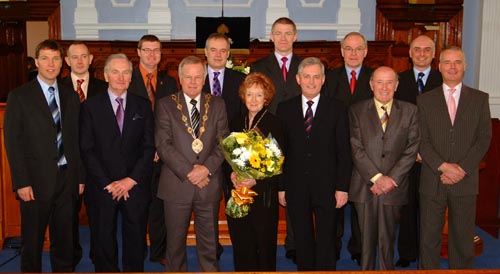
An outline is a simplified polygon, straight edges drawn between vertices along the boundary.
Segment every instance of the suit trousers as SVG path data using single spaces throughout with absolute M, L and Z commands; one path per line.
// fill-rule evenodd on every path
M 154 163 L 153 170 L 151 186 L 151 191 L 152 199 L 149 208 L 148 222 L 149 228 L 150 250 L 150 260 L 156 262 L 160 261 L 160 260 L 165 258 L 166 244 L 166 230 L 164 213 L 163 206 L 163 200 L 157 197 L 157 193 L 161 168 L 161 161 L 157 163 Z
M 93 215 L 92 222 L 95 241 L 95 245 L 94 249 L 95 255 L 95 272 L 120 272 L 118 261 L 117 224 L 119 214 L 121 213 L 122 241 L 122 260 L 123 272 L 144 272 L 144 251 L 146 247 L 146 237 L 147 215 L 149 204 L 149 199 L 140 199 L 138 193 L 131 193 L 133 189 L 129 192 L 130 196 L 127 201 L 122 200 L 118 201 L 112 199 L 111 194 L 104 190 L 92 191 L 93 198 L 92 203 L 97 203 L 92 213 Z
M 362 270 L 375 270 L 376 264 L 376 257 L 378 252 L 379 270 L 394 270 L 394 265 L 393 261 L 394 255 L 394 249 L 397 225 L 397 219 L 400 214 L 401 206 L 384 205 L 381 201 L 382 197 L 373 196 L 373 199 L 365 203 L 354 203 L 357 211 L 361 236 L 361 243 L 362 247 L 361 254 L 361 266 Z
M 73 182 L 69 182 L 66 177 L 64 170 L 59 170 L 57 176 L 56 188 L 52 199 L 48 201 L 38 201 L 35 192 L 35 200 L 27 202 L 20 201 L 22 246 L 21 253 L 21 272 L 42 272 L 41 262 L 43 246 L 47 225 L 49 225 L 50 241 L 50 259 L 52 272 L 74 272 L 73 259 L 73 210 L 76 198 L 74 194 Z
M 196 234 L 196 244 L 199 268 L 200 272 L 219 272 L 219 267 L 217 258 L 218 228 L 218 220 L 219 202 L 205 201 L 196 200 L 189 203 L 172 202 L 164 201 L 165 220 L 167 231 L 166 268 L 166 272 L 188 272 L 187 266 L 186 239 L 190 222 L 191 214 L 194 213 L 194 227 Z
M 445 213 L 447 207 L 448 209 L 448 247 L 449 265 L 450 269 L 472 269 L 474 266 L 475 255 L 474 250 L 474 234 L 476 207 L 476 195 L 459 196 L 453 196 L 450 192 L 450 186 L 440 185 L 440 190 L 437 195 L 427 195 L 420 193 L 420 240 L 419 269 L 440 269 L 440 253 L 442 241 L 442 231 L 445 221 Z

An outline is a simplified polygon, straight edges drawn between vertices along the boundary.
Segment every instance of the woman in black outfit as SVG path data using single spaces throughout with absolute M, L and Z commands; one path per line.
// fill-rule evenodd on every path
M 279 175 L 262 180 L 246 179 L 238 181 L 233 171 L 231 178 L 234 188 L 245 186 L 250 188 L 258 193 L 250 207 L 250 211 L 248 215 L 242 218 L 235 218 L 227 217 L 228 225 L 233 248 L 233 255 L 235 271 L 276 271 L 277 232 L 278 224 L 278 201 Z M 280 145 L 283 141 L 283 136 L 280 120 L 268 111 L 267 107 L 273 98 L 275 88 L 271 80 L 262 73 L 255 72 L 248 75 L 240 86 L 239 95 L 248 111 L 242 116 L 234 119 L 230 126 L 230 130 L 238 132 L 253 130 L 257 131 L 265 138 L 270 132 Z

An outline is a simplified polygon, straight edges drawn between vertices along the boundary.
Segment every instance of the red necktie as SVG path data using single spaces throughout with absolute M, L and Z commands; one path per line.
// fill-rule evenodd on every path
M 304 121 L 306 136 L 309 137 L 312 125 L 313 117 L 312 105 L 315 103 L 311 100 L 310 99 L 307 103 L 308 107 L 305 114 Z
M 351 77 L 350 84 L 351 96 L 354 92 L 355 88 L 357 79 L 356 78 L 356 71 L 354 70 L 351 71 Z
M 85 99 L 85 95 L 82 88 L 82 83 L 86 80 L 82 79 L 78 79 L 77 82 L 77 90 L 76 90 L 80 100 L 80 102 L 83 102 Z
M 282 67 L 281 67 L 284 80 L 286 83 L 287 77 L 287 69 L 286 64 L 288 59 L 287 57 L 283 57 L 281 58 L 282 62 Z
M 148 73 L 147 76 L 146 89 L 147 93 L 152 105 L 153 110 L 154 108 L 155 103 L 154 90 L 152 81 L 153 73 Z

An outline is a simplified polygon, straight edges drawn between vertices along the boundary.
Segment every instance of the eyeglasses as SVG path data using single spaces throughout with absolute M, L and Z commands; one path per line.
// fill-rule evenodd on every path
M 344 51 L 348 53 L 354 53 L 352 52 L 360 53 L 366 49 L 362 47 L 354 48 L 350 47 L 346 47 L 342 49 L 344 50 Z
M 150 53 L 159 54 L 161 53 L 161 48 L 149 49 L 151 48 L 144 48 L 140 50 L 147 54 L 152 54 Z

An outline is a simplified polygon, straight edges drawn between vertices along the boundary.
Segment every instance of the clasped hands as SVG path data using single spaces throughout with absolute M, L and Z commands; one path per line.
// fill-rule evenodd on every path
M 458 164 L 454 163 L 449 163 L 445 162 L 437 169 L 442 172 L 441 173 L 440 178 L 442 183 L 447 185 L 451 185 L 455 184 L 459 182 L 465 177 L 466 173 Z
M 128 192 L 135 186 L 136 182 L 132 179 L 129 177 L 127 177 L 113 182 L 107 185 L 105 188 L 112 196 L 113 201 L 114 200 L 119 201 L 123 198 L 125 201 L 129 198 L 129 194 Z
M 379 177 L 375 183 L 370 187 L 370 191 L 374 194 L 378 196 L 383 194 L 387 194 L 395 188 L 399 186 L 398 185 L 391 177 L 382 175 L 384 176 Z
M 208 185 L 210 181 L 209 174 L 210 173 L 207 167 L 200 165 L 195 164 L 192 169 L 187 175 L 187 179 L 194 185 L 201 189 Z

